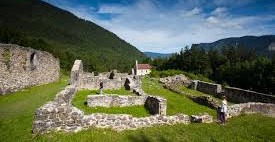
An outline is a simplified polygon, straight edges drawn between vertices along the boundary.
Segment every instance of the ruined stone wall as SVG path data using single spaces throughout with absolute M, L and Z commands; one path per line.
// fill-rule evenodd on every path
M 253 114 L 257 113 L 271 117 L 275 117 L 275 104 L 265 103 L 256 103 L 252 102 L 250 103 L 245 103 L 232 105 L 228 107 L 228 118 L 229 118 L 240 115 L 241 114 Z
M 220 84 L 216 84 L 200 81 L 197 80 L 193 82 L 193 88 L 199 91 L 209 94 L 213 95 L 220 98 L 225 95 L 230 102 L 239 103 L 254 102 L 271 103 L 275 103 L 275 96 L 261 93 L 256 92 L 233 87 L 226 87 L 222 88 Z
M 17 91 L 23 88 L 32 86 L 37 85 L 45 84 L 53 82 L 59 79 L 60 71 L 59 60 L 57 59 L 47 52 L 36 50 L 28 47 L 24 47 L 16 45 L 10 44 L 0 44 L 0 95 L 6 94 L 8 93 Z
M 180 114 L 171 116 L 159 115 L 155 115 L 147 117 L 138 118 L 131 115 L 123 114 L 113 114 L 97 113 L 88 115 L 84 115 L 83 111 L 82 111 L 77 108 L 72 106 L 71 101 L 75 94 L 77 90 L 76 86 L 70 85 L 65 88 L 64 90 L 57 94 L 55 100 L 47 103 L 36 110 L 34 119 L 32 132 L 35 134 L 47 133 L 53 131 L 75 132 L 92 127 L 103 128 L 110 128 L 118 131 L 127 130 L 133 130 L 144 127 L 149 127 L 155 125 L 161 125 L 165 124 L 170 125 L 181 123 L 186 124 L 190 123 L 190 118 L 188 115 Z M 141 95 L 136 97 L 142 97 Z M 160 110 L 165 110 L 161 108 Z
M 148 96 L 145 103 L 145 106 L 149 111 L 152 115 L 153 114 L 166 115 L 166 107 L 167 109 L 166 103 L 166 99 L 160 97 L 154 96 Z
M 193 87 L 197 89 L 196 90 L 209 94 L 211 94 L 215 95 L 220 93 L 222 89 L 221 85 L 220 84 L 208 83 L 210 82 L 197 81 L 196 85 L 198 85 Z
M 99 89 L 101 81 L 102 83 L 103 81 L 103 88 L 106 89 L 119 89 L 124 86 L 128 74 L 124 73 L 117 73 L 117 71 L 115 70 L 111 72 L 100 73 L 96 76 L 95 77 L 94 73 L 84 72 L 83 69 L 83 64 L 81 60 L 75 60 L 74 64 L 71 70 L 71 76 L 70 83 L 71 85 L 75 85 L 80 89 L 84 89 L 95 90 Z
M 71 76 L 70 80 L 70 84 L 73 85 L 78 85 L 80 81 L 80 77 L 83 73 L 83 64 L 81 60 L 75 60 L 74 64 L 71 70 L 71 75 L 69 76 Z
M 254 102 L 273 103 L 275 103 L 275 96 L 265 94 L 252 91 L 242 89 L 238 88 L 230 87 L 225 87 L 224 90 L 223 95 L 227 96 L 228 100 L 231 100 L 229 101 L 237 103 Z
M 144 105 L 145 103 L 145 101 L 147 97 L 143 96 L 130 96 L 120 95 L 109 94 L 105 95 L 89 95 L 87 99 L 87 103 L 89 107 L 123 107 L 127 106 Z
M 81 89 L 84 89 L 95 90 L 99 89 L 100 85 L 100 82 L 103 82 L 103 88 L 106 89 L 119 89 L 124 86 L 126 78 L 111 79 L 107 78 L 103 78 L 100 76 L 90 76 L 89 73 L 85 73 L 80 76 L 80 79 L 78 87 Z

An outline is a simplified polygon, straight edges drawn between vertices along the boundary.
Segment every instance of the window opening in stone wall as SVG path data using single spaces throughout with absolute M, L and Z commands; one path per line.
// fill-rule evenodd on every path
M 38 58 L 36 53 L 32 53 L 30 57 L 30 64 L 31 70 L 37 69 L 36 68 L 38 64 Z

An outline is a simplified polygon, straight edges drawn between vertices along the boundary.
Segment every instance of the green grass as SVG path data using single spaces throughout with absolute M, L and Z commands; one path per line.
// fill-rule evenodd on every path
M 164 142 L 177 141 L 233 141 L 231 142 L 239 141 L 271 141 L 269 142 L 275 141 L 275 118 L 271 118 L 259 115 L 245 115 L 230 119 L 228 123 L 224 126 L 219 125 L 215 123 L 209 124 L 191 124 L 187 125 L 181 124 L 170 126 L 165 125 L 139 129 L 135 131 L 130 131 L 116 132 L 109 129 L 100 129 L 92 128 L 76 133 L 53 133 L 37 136 L 36 137 L 32 135 L 31 131 L 34 113 L 36 108 L 53 99 L 56 93 L 63 89 L 67 82 L 64 78 L 61 81 L 54 83 L 31 88 L 5 96 L 0 96 L 0 142 L 14 142 L 18 141 L 23 142 L 36 141 L 57 142 L 76 142 L 74 141 L 88 142 L 92 141 L 95 142 L 110 141 L 119 142 L 117 141 L 126 142 L 137 142 L 142 141 L 149 142 L 160 141 Z M 166 96 L 161 93 L 167 93 L 171 95 L 171 92 L 167 92 L 158 84 L 154 84 L 155 82 L 145 78 L 144 82 L 159 89 L 158 95 Z M 183 111 L 171 111 L 178 108 L 171 108 L 171 104 L 168 104 L 168 113 L 185 112 L 187 111 L 180 105 Z M 168 100 L 178 103 L 178 102 L 168 97 Z M 179 99 L 177 93 L 172 95 L 178 99 Z M 149 87 L 144 86 L 146 91 L 150 90 Z M 187 103 L 184 101 L 179 101 L 182 103 Z M 194 105 L 189 106 L 194 108 Z
M 180 90 L 193 96 L 206 96 L 207 94 L 201 92 L 196 90 L 188 89 L 188 88 L 184 86 L 180 86 L 179 90 L 180 88 Z
M 145 106 L 138 106 L 120 107 L 112 107 L 108 108 L 104 107 L 94 107 L 92 108 L 87 106 L 87 97 L 88 95 L 99 94 L 99 91 L 97 90 L 79 90 L 75 95 L 73 99 L 72 104 L 76 107 L 82 110 L 85 114 L 98 113 L 118 114 L 130 114 L 136 117 L 141 117 L 148 116 L 150 115 L 148 111 L 143 107 Z M 131 94 L 131 92 L 122 88 L 118 90 L 105 90 L 104 93 L 108 94 L 127 95 Z
M 150 79 L 147 77 L 146 76 L 143 80 L 142 85 L 143 90 L 150 95 L 155 95 L 163 97 L 167 99 L 167 114 L 169 115 L 173 115 L 178 113 L 182 113 L 190 115 L 195 114 L 197 114 L 205 112 L 213 116 L 216 116 L 216 111 L 205 106 L 200 105 L 194 102 L 190 99 L 184 96 L 173 92 L 167 89 L 164 89 L 162 84 L 159 83 L 157 79 Z
M 218 141 L 224 141 L 228 142 L 245 141 L 249 142 L 254 141 L 269 141 L 271 142 L 275 140 L 275 118 L 269 118 L 258 115 L 250 115 L 248 116 L 241 116 L 237 118 L 230 119 L 230 122 L 223 126 L 219 125 L 215 123 L 209 124 L 191 124 L 187 125 L 181 124 L 170 126 L 165 125 L 139 129 L 135 131 L 116 132 L 109 129 L 98 129 L 92 128 L 76 133 L 64 134 L 66 133 L 53 133 L 46 135 L 37 137 L 35 140 L 40 141 L 48 141 L 71 142 L 77 141 L 86 142 L 90 141 L 99 142 L 111 142 L 109 141 L 118 142 L 118 141 L 125 142 L 160 142 L 188 141 L 186 142 L 193 141 L 203 142 Z
M 32 141 L 32 136 L 31 134 L 33 117 L 36 109 L 48 101 L 53 100 L 57 92 L 61 91 L 66 86 L 68 81 L 67 77 L 63 77 L 57 82 L 53 83 L 25 89 L 21 91 L 4 96 L 0 96 L 0 142 L 11 141 Z

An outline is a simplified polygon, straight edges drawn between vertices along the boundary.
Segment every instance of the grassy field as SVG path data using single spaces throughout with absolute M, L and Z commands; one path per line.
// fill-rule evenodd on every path
M 82 90 L 78 91 L 73 100 L 72 103 L 74 106 L 82 110 L 85 114 L 98 113 L 120 114 L 130 114 L 136 117 L 141 117 L 148 116 L 150 115 L 148 111 L 143 107 L 145 106 L 138 106 L 120 107 L 112 107 L 108 108 L 104 107 L 95 107 L 91 108 L 87 106 L 87 97 L 88 95 L 99 94 L 99 91 L 97 90 Z M 123 88 L 122 88 L 118 90 L 104 90 L 104 94 L 108 94 L 127 95 L 133 95 L 130 91 L 126 90 Z
M 98 129 L 92 128 L 76 133 L 53 133 L 45 135 L 33 136 L 31 132 L 33 117 L 36 108 L 53 99 L 56 93 L 63 89 L 67 82 L 66 78 L 62 78 L 59 82 L 30 88 L 7 96 L 0 96 L 0 141 L 3 142 L 30 141 L 48 141 L 53 142 L 57 141 L 60 142 L 91 141 L 100 142 L 104 141 L 109 142 L 109 141 L 136 142 L 142 141 L 147 142 L 159 141 L 163 142 L 178 141 L 253 141 L 268 141 L 272 142 L 275 141 L 275 119 L 258 115 L 245 115 L 230 119 L 228 123 L 224 126 L 219 125 L 215 123 L 209 124 L 191 124 L 187 125 L 181 124 L 170 126 L 165 125 L 139 129 L 135 131 L 116 132 L 109 129 Z M 174 114 L 179 112 L 189 114 L 204 112 L 209 109 L 196 104 L 194 104 L 183 96 L 171 92 L 163 88 L 154 80 L 146 79 L 142 80 L 144 84 L 143 88 L 148 93 L 162 96 L 168 99 L 168 114 Z M 209 112 L 215 111 L 210 109 Z
M 169 115 L 173 115 L 178 113 L 182 113 L 190 115 L 195 114 L 206 112 L 211 115 L 214 116 L 216 116 L 216 111 L 205 106 L 200 105 L 194 102 L 188 98 L 184 96 L 173 92 L 169 90 L 163 88 L 162 84 L 159 83 L 157 79 L 144 78 L 142 83 L 143 83 L 142 87 L 144 91 L 150 95 L 155 95 L 163 97 L 167 99 L 167 114 Z

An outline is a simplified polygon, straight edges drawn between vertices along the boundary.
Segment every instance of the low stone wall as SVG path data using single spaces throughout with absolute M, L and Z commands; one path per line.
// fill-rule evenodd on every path
M 145 106 L 149 111 L 152 115 L 153 114 L 166 115 L 167 104 L 166 103 L 166 99 L 160 97 L 154 96 L 148 96 L 145 103 Z
M 89 95 L 87 101 L 88 106 L 91 107 L 123 107 L 127 106 L 144 105 L 145 103 L 145 101 L 147 97 L 143 96 L 130 96 L 120 95 L 122 96 L 109 94 L 107 95 Z
M 49 53 L 48 52 L 36 50 L 28 47 L 24 47 L 12 44 L 0 44 L 0 96 L 11 92 L 15 92 L 21 89 L 28 87 L 50 83 L 59 80 L 60 70 L 59 60 Z
M 194 88 L 196 88 L 196 90 L 209 94 L 217 95 L 218 94 L 222 91 L 222 88 L 220 84 L 216 84 L 207 82 L 199 81 L 195 80 L 197 81 L 193 81 L 195 82 L 193 83 L 197 85 L 194 85 Z
M 225 87 L 224 90 L 223 95 L 227 96 L 228 100 L 232 102 L 238 103 L 253 102 L 273 103 L 275 103 L 275 96 L 265 94 L 252 91 L 242 89 L 238 88 L 230 87 Z
M 257 113 L 271 117 L 275 117 L 275 104 L 261 103 L 256 103 L 252 102 L 250 103 L 245 103 L 232 105 L 228 107 L 228 118 L 229 118 L 240 115 L 241 114 L 252 114 Z
M 209 94 L 213 95 L 219 98 L 223 97 L 221 96 L 226 96 L 228 100 L 228 101 L 236 103 L 256 102 L 269 103 L 275 103 L 275 96 L 256 92 L 233 87 L 226 87 L 222 89 L 221 85 L 220 84 L 216 84 L 200 81 L 197 80 L 193 81 L 193 89 Z
M 165 124 L 170 125 L 181 123 L 186 124 L 190 123 L 190 119 L 188 115 L 180 114 L 172 116 L 164 116 L 164 112 L 166 112 L 166 105 L 163 104 L 157 105 L 161 115 L 155 115 L 147 117 L 138 118 L 130 115 L 124 114 L 111 114 L 97 113 L 89 115 L 85 115 L 82 111 L 75 107 L 71 106 L 71 101 L 76 91 L 76 87 L 72 85 L 71 86 L 67 86 L 64 90 L 57 94 L 55 100 L 47 103 L 36 110 L 32 130 L 34 134 L 48 133 L 49 132 L 54 131 L 75 132 L 92 127 L 105 128 L 110 128 L 118 131 L 127 130 L 133 130 L 139 128 L 145 127 L 149 127 L 155 125 L 161 125 Z M 147 105 L 154 106 L 152 102 L 157 101 L 163 103 L 164 101 L 159 98 L 150 97 L 151 102 Z M 136 96 L 142 98 L 144 96 Z

